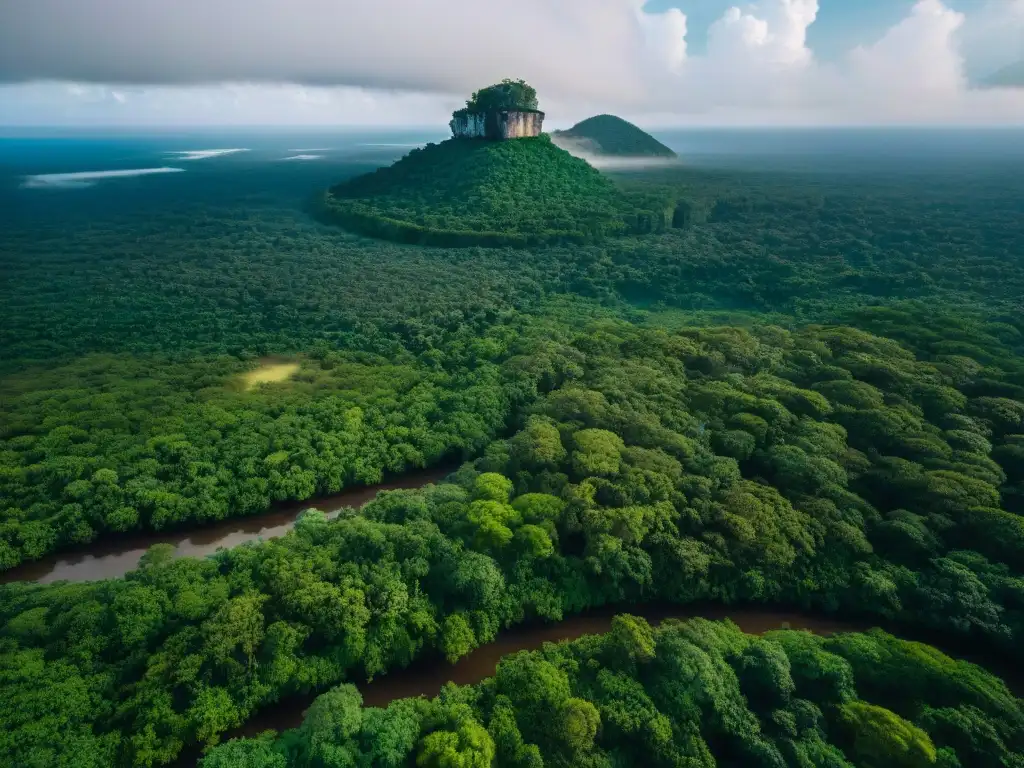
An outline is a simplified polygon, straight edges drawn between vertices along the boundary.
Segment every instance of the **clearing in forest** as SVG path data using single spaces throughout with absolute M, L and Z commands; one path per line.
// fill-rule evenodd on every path
M 254 370 L 246 372 L 241 375 L 245 391 L 250 390 L 263 383 L 278 383 L 286 381 L 296 374 L 300 367 L 300 363 L 277 360 L 262 360 L 259 367 Z

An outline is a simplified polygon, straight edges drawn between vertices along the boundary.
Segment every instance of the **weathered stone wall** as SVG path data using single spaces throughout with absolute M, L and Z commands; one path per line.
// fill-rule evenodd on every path
M 485 112 L 465 112 L 454 115 L 450 125 L 454 136 L 460 138 L 481 138 L 493 140 L 503 140 L 537 136 L 541 133 L 544 116 L 543 112 L 493 110 Z
M 453 115 L 450 126 L 454 136 L 458 138 L 484 138 L 486 132 L 485 117 L 485 113 L 477 112 L 469 112 Z

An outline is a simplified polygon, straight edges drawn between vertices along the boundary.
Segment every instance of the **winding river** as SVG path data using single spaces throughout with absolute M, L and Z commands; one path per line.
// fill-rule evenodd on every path
M 66 552 L 23 564 L 0 575 L 0 583 L 31 581 L 46 583 L 60 580 L 85 581 L 119 577 L 136 568 L 142 556 L 154 544 L 167 543 L 175 546 L 177 555 L 200 557 L 253 540 L 271 538 L 282 535 L 292 528 L 299 513 L 311 506 L 331 515 L 347 507 L 359 507 L 371 500 L 382 490 L 415 489 L 441 480 L 453 470 L 450 465 L 425 470 L 408 472 L 393 480 L 377 485 L 348 488 L 337 494 L 296 502 L 281 503 L 264 513 L 176 531 L 142 532 L 126 535 L 105 534 L 104 538 L 76 551 Z
M 397 699 L 420 696 L 435 697 L 447 682 L 464 685 L 477 683 L 493 675 L 500 658 L 519 651 L 540 649 L 544 643 L 574 640 L 589 634 L 603 634 L 610 630 L 613 616 L 624 613 L 637 615 L 656 625 L 669 618 L 684 619 L 699 617 L 714 620 L 729 618 L 748 634 L 759 634 L 778 629 L 804 629 L 825 636 L 843 632 L 863 631 L 871 626 L 867 623 L 767 608 L 716 605 L 688 607 L 641 606 L 594 610 L 550 624 L 521 625 L 503 631 L 495 641 L 474 650 L 453 665 L 438 657 L 423 657 L 405 669 L 397 669 L 368 683 L 355 683 L 363 696 L 364 706 L 383 707 Z M 224 740 L 241 736 L 255 736 L 268 729 L 280 731 L 300 725 L 305 711 L 319 693 L 288 698 L 257 712 L 240 728 L 223 736 Z
M 397 699 L 419 696 L 434 697 L 448 681 L 461 685 L 477 683 L 493 675 L 500 658 L 519 651 L 539 649 L 544 643 L 574 640 L 586 634 L 601 634 L 609 631 L 613 615 L 628 612 L 643 617 L 655 625 L 667 619 L 705 618 L 710 620 L 731 619 L 746 633 L 758 634 L 777 629 L 803 629 L 822 635 L 866 630 L 870 622 L 795 612 L 769 607 L 706 605 L 679 607 L 640 605 L 601 609 L 574 616 L 557 623 L 520 625 L 503 631 L 496 640 L 473 651 L 453 665 L 436 656 L 424 656 L 405 669 L 397 669 L 368 683 L 357 683 L 366 706 L 382 707 Z M 76 552 L 64 553 L 22 565 L 0 575 L 0 583 L 23 581 L 50 582 L 61 580 L 84 581 L 118 577 L 136 568 L 142 556 L 154 543 L 174 544 L 178 556 L 204 556 L 248 541 L 278 537 L 292 528 L 300 512 L 313 506 L 332 516 L 346 508 L 363 506 L 381 491 L 419 488 L 444 479 L 454 468 L 445 466 L 405 474 L 380 485 L 350 488 L 333 495 L 303 501 L 278 504 L 265 513 L 174 532 L 148 532 L 109 537 Z M 224 735 L 224 739 L 255 735 L 269 729 L 280 731 L 300 725 L 307 708 L 321 691 L 285 699 L 258 711 L 239 728 Z M 1012 668 L 994 669 L 991 658 L 984 665 L 1004 678 L 1015 691 L 1021 690 L 1020 677 Z M 199 755 L 194 747 L 186 750 L 176 765 L 195 765 Z

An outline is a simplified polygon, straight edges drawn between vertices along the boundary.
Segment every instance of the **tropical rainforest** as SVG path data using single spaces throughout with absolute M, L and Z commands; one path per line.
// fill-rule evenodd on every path
M 401 242 L 437 245 L 527 246 L 548 243 L 587 243 L 624 230 L 625 200 L 613 182 L 584 161 L 555 146 L 547 135 L 506 141 L 457 138 L 415 149 L 395 164 L 333 186 L 324 198 L 323 216 L 363 234 Z
M 563 131 L 556 131 L 552 135 L 556 143 L 568 140 L 569 145 L 578 147 L 602 156 L 647 157 L 676 158 L 676 152 L 630 122 L 616 116 L 604 114 L 588 118 Z
M 302 726 L 275 739 L 273 734 L 230 742 L 213 750 L 202 762 L 204 768 L 312 766 L 422 766 L 592 766 L 645 765 L 708 768 L 719 766 L 805 766 L 809 768 L 852 768 L 856 766 L 1013 766 L 1024 757 L 1024 710 L 1002 682 L 973 665 L 958 662 L 924 645 L 903 641 L 878 630 L 823 639 L 803 632 L 778 631 L 761 638 L 744 634 L 730 623 L 669 621 L 654 631 L 643 619 L 620 614 L 608 634 L 509 656 L 500 661 L 494 677 L 474 687 L 446 687 L 436 699 L 401 699 L 384 708 L 362 708 L 359 690 L 347 683 L 316 699 Z
M 236 172 L 194 183 L 188 202 L 113 193 L 97 187 L 79 209 L 55 215 L 53 197 L 25 206 L 3 223 L 0 344 L 0 531 L 2 568 L 126 532 L 173 529 L 262 511 L 278 500 L 304 500 L 411 468 L 456 462 L 445 483 L 386 494 L 333 520 L 308 510 L 289 535 L 191 560 L 157 544 L 124 579 L 0 586 L 0 763 L 21 766 L 167 766 L 200 748 L 205 768 L 284 766 L 621 766 L 1024 766 L 1024 708 L 1007 685 L 981 666 L 954 658 L 961 647 L 1017 665 L 1024 628 L 1024 174 L 1000 166 L 812 174 L 671 168 L 593 180 L 593 195 L 624 194 L 664 206 L 649 228 L 604 241 L 519 248 L 439 247 L 373 241 L 322 223 L 303 208 L 324 170 Z M 749 637 L 727 622 L 667 622 L 657 628 L 623 614 L 608 634 L 505 658 L 489 681 L 379 708 L 363 707 L 353 683 L 401 670 L 419 659 L 458 660 L 514 624 L 555 621 L 591 608 L 707 602 L 791 607 L 886 628 L 825 638 L 790 630 Z M 288 697 L 322 692 L 297 730 L 224 741 L 254 713 Z M 270 359 L 294 361 L 292 379 L 248 386 L 245 377 Z

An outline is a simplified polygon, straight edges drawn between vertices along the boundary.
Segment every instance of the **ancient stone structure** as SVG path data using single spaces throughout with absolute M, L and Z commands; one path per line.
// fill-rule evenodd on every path
M 454 136 L 458 138 L 481 138 L 491 140 L 504 140 L 537 136 L 541 134 L 544 113 L 537 110 L 495 110 L 482 111 L 460 110 L 453 115 L 450 126 Z

